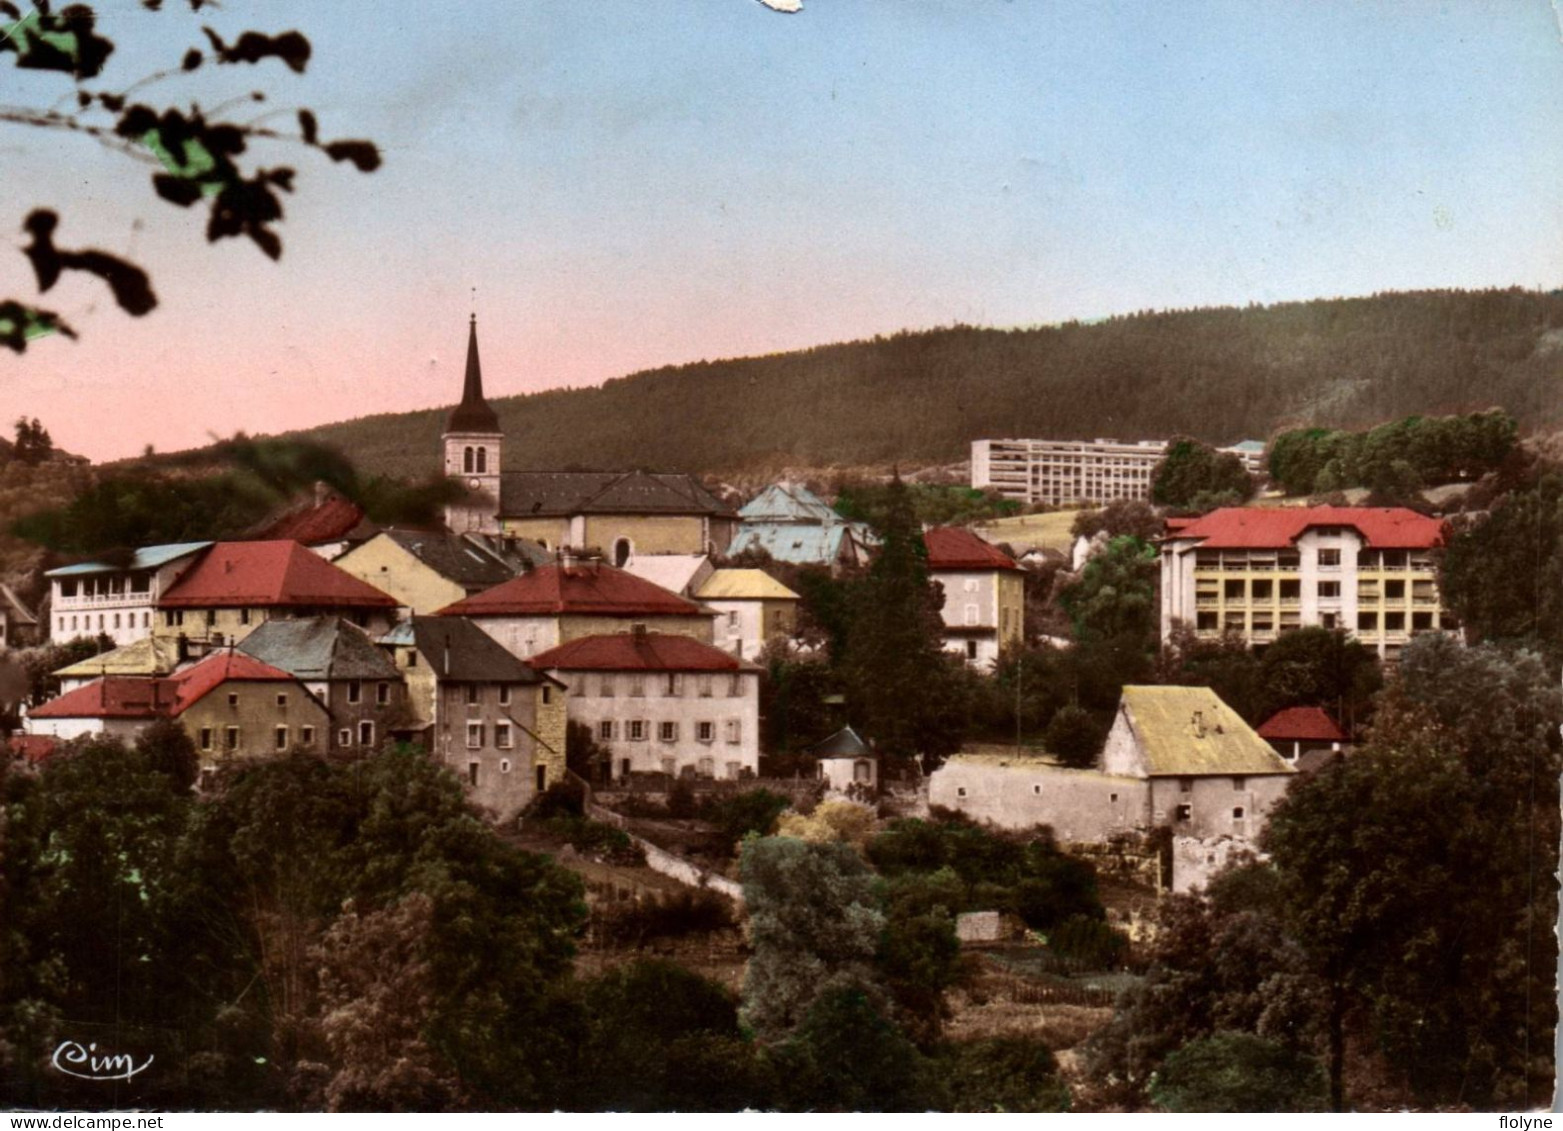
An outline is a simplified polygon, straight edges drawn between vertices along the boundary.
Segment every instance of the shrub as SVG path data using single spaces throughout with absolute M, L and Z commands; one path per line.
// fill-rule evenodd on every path
M 562 814 L 542 820 L 542 826 L 548 834 L 564 841 L 578 852 L 600 858 L 605 862 L 627 866 L 639 866 L 644 864 L 645 852 L 623 831 L 612 826 L 580 817 Z
M 579 818 L 584 816 L 585 790 L 578 782 L 568 778 L 550 785 L 545 791 L 534 798 L 524 812 L 524 816 L 544 821 L 561 816 L 571 816 Z
M 1077 961 L 1087 968 L 1101 970 L 1114 968 L 1120 964 L 1127 946 L 1127 937 L 1099 919 L 1077 914 L 1065 920 L 1049 934 L 1049 945 L 1054 952 L 1062 957 Z
M 716 892 L 705 890 L 686 890 L 604 907 L 597 915 L 597 929 L 605 940 L 619 944 L 640 945 L 654 938 L 679 938 L 721 930 L 733 926 L 734 918 L 731 902 Z
M 764 836 L 769 835 L 780 814 L 790 807 L 788 797 L 763 789 L 753 789 L 709 804 L 702 813 L 703 818 L 716 826 L 721 836 L 726 853 L 732 855 L 740 841 L 751 832 Z

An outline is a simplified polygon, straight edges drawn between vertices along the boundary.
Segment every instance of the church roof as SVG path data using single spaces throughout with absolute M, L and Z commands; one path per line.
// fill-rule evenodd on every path
M 652 514 L 733 516 L 734 510 L 689 474 L 636 471 L 622 472 L 506 472 L 501 477 L 501 515 L 508 518 L 543 517 L 565 517 L 581 514 Z
M 496 434 L 501 432 L 497 416 L 484 397 L 474 315 L 469 325 L 469 336 L 462 401 L 452 410 L 444 430 L 448 433 L 465 433 Z

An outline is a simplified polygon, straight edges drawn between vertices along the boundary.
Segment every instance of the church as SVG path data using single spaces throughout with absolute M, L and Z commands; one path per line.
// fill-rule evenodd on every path
M 638 555 L 719 553 L 727 548 L 739 523 L 737 511 L 688 474 L 643 471 L 503 471 L 504 437 L 497 415 L 484 397 L 474 314 L 470 323 L 462 399 L 449 415 L 442 438 L 444 473 L 463 484 L 464 494 L 445 508 L 445 521 L 451 532 L 509 539 L 529 539 L 556 553 L 563 549 L 599 552 L 607 561 L 622 567 Z

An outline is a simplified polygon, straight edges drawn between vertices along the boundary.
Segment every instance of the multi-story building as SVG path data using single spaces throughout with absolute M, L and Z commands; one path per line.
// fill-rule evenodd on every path
M 81 637 L 109 636 L 117 648 L 152 635 L 158 599 L 212 543 L 194 542 L 144 547 L 135 551 L 128 563 L 121 565 L 98 561 L 84 562 L 47 571 L 51 586 L 48 638 L 57 644 Z
M 1452 617 L 1440 606 L 1433 551 L 1444 543 L 1445 523 L 1404 508 L 1326 507 L 1299 508 L 1222 508 L 1195 520 L 1174 520 L 1161 546 L 1161 634 L 1165 642 L 1178 620 L 1192 626 L 1201 638 L 1213 639 L 1229 632 L 1240 634 L 1251 646 L 1264 646 L 1288 630 L 1309 626 L 1347 629 L 1385 660 L 1396 660 L 1403 645 L 1416 633 L 1455 627 Z
M 995 490 L 1003 496 L 1031 504 L 1062 505 L 1080 503 L 1099 505 L 1120 499 L 1148 500 L 1155 466 L 1165 455 L 1167 441 L 1122 442 L 1108 439 L 1088 441 L 1031 439 L 985 439 L 972 442 L 972 487 Z M 1245 441 L 1218 451 L 1237 456 L 1252 475 L 1262 471 L 1264 445 L 1256 441 Z
M 716 613 L 713 644 L 747 661 L 756 661 L 770 642 L 790 636 L 795 629 L 800 596 L 760 569 L 718 569 L 706 576 L 695 591 L 696 598 Z
M 937 526 L 923 533 L 930 578 L 942 585 L 944 596 L 945 649 L 963 656 L 970 665 L 988 665 L 996 662 L 1002 649 L 1020 644 L 1024 638 L 1023 614 L 1024 602 L 1023 572 L 1010 557 L 967 529 Z
M 612 752 L 611 776 L 617 781 L 637 772 L 733 780 L 758 770 L 759 742 L 758 669 L 706 643 L 683 636 L 640 632 L 579 638 L 534 656 L 530 662 L 569 686 L 567 705 L 568 720 L 588 725 L 599 744 Z

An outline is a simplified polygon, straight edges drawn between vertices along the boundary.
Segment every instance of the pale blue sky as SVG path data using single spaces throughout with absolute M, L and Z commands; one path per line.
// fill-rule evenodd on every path
M 208 249 L 198 219 L 152 199 L 142 168 L 84 142 L 0 126 L 9 231 L 35 203 L 61 204 L 61 240 L 136 254 L 152 269 L 164 306 L 139 322 L 110 310 L 91 285 L 60 289 L 57 305 L 84 331 L 81 343 L 39 342 L 24 358 L 0 357 L 0 407 L 40 416 L 63 445 L 99 458 L 202 442 L 208 432 L 270 431 L 352 415 L 446 404 L 457 395 L 469 287 L 476 284 L 487 384 L 497 394 L 592 382 L 658 364 L 780 350 L 958 321 L 1007 327 L 1145 309 L 1273 301 L 1427 287 L 1556 286 L 1563 282 L 1563 42 L 1548 0 L 1441 3 L 1097 3 L 808 0 L 801 15 L 777 15 L 751 0 L 402 3 L 391 0 L 234 0 L 220 13 L 147 15 L 131 0 L 102 3 L 105 30 L 121 44 L 108 72 L 121 86 L 166 62 L 204 18 L 221 29 L 300 27 L 315 43 L 309 75 L 297 80 L 278 65 L 176 81 L 169 89 L 210 104 L 259 82 L 276 108 L 315 107 L 326 136 L 371 136 L 385 147 L 386 167 L 368 178 L 280 147 L 265 156 L 301 169 L 276 266 L 245 245 Z M 0 103 L 52 100 L 52 80 L 5 70 Z M 13 235 L 0 242 L 0 287 L 15 294 L 29 281 Z

